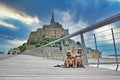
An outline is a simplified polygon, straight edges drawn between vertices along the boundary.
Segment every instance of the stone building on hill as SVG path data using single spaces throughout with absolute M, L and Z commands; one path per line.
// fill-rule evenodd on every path
M 28 52 L 37 47 L 41 47 L 40 46 L 45 44 L 39 42 L 40 40 L 43 41 L 46 39 L 47 41 L 47 38 L 55 38 L 52 40 L 58 39 L 69 34 L 68 31 L 68 29 L 64 29 L 60 23 L 59 22 L 55 22 L 54 17 L 54 13 L 52 13 L 52 17 L 50 23 L 50 25 L 43 25 L 43 26 L 42 28 L 38 28 L 37 31 L 31 32 L 29 36 L 29 38 L 27 42 L 28 43 L 23 44 L 23 46 L 16 48 L 10 49 L 8 52 L 8 54 L 19 54 L 21 50 L 22 53 L 21 48 L 23 51 L 24 52 Z M 81 47 L 80 41 L 79 43 L 77 43 L 73 40 L 69 39 L 66 39 L 64 42 L 65 47 L 64 47 L 67 52 L 68 49 L 73 50 L 74 50 L 74 53 L 76 53 L 76 49 L 74 48 Z M 88 48 L 87 49 L 87 54 L 88 58 L 93 58 L 97 57 L 97 53 L 98 54 L 100 58 L 101 56 L 101 52 L 93 50 L 94 49 Z M 59 46 L 54 46 L 55 51 L 54 52 L 58 55 L 60 55 L 57 57 L 62 57 L 62 52 L 61 47 L 58 43 L 57 45 Z M 52 52 L 49 47 L 48 53 L 51 55 L 52 55 Z M 48 44 L 48 41 L 47 42 Z
M 37 31 L 31 32 L 31 34 L 29 36 L 28 43 L 27 41 L 28 45 L 32 40 L 37 41 L 44 37 L 45 38 L 53 38 L 57 39 L 64 36 L 68 35 L 68 29 L 66 29 L 62 28 L 62 25 L 60 23 L 56 22 L 55 23 L 54 17 L 54 13 L 52 13 L 52 17 L 50 23 L 50 25 L 43 25 L 43 28 L 38 28 Z
M 20 48 L 11 48 L 8 52 L 8 54 L 14 54 L 12 55 L 16 54 L 20 54 Z

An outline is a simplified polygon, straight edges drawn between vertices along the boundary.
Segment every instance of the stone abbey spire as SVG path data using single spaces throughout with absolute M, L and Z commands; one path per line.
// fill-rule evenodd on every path
M 52 13 L 51 23 L 52 23 L 56 22 L 54 20 L 54 10 Z

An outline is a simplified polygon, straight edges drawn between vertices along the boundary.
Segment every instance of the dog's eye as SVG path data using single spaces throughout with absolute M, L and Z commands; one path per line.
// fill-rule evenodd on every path
M 67 56 L 70 56 L 70 52 L 69 53 L 68 51 Z
M 79 51 L 76 53 L 80 54 L 83 53 Z

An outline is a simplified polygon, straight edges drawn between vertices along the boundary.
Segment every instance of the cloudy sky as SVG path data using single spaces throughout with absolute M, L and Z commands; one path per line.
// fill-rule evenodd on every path
M 49 26 L 52 11 L 54 10 L 55 18 L 56 21 L 61 23 L 65 29 L 69 29 L 69 33 L 72 33 L 83 28 L 87 27 L 87 26 L 95 23 L 103 19 L 107 18 L 120 12 L 120 0 L 0 0 L 0 51 L 4 52 L 6 53 L 10 48 L 17 47 L 25 42 L 26 42 L 29 37 L 30 32 L 33 31 L 37 30 L 37 28 L 41 28 L 43 24 L 48 24 Z

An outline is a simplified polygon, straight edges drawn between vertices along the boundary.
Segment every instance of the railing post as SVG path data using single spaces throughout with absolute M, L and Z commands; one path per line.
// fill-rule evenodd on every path
M 48 55 L 48 53 L 49 47 L 46 47 L 46 57 L 49 58 Z
M 53 55 L 52 56 L 53 52 L 52 54 L 52 48 L 50 44 L 50 58 L 54 58 L 52 57 Z
M 117 64 L 116 71 L 117 71 L 119 66 L 118 62 L 118 58 L 117 53 L 115 40 L 114 35 L 113 28 L 111 28 L 112 36 L 114 48 L 116 61 L 116 66 Z
M 83 49 L 83 53 L 84 57 L 85 65 L 90 65 L 88 63 L 87 52 L 85 44 L 84 39 L 83 33 L 80 34 L 82 47 Z
M 40 51 L 40 57 L 42 53 L 42 48 Z
M 75 54 L 77 53 L 77 45 L 76 43 Z
M 46 56 L 48 59 L 48 47 L 45 48 Z
M 48 54 L 47 55 L 49 59 L 51 56 L 51 46 L 49 44 L 48 49 Z
M 52 58 L 55 59 L 55 56 L 54 49 L 53 45 L 51 45 L 52 51 Z
M 65 61 L 65 51 L 64 47 L 63 40 L 61 40 L 61 44 L 62 50 L 63 61 Z
M 96 51 L 98 50 L 97 45 L 96 37 L 94 33 L 94 38 Z M 97 67 L 99 67 L 99 54 L 97 52 L 97 58 L 98 62 Z

